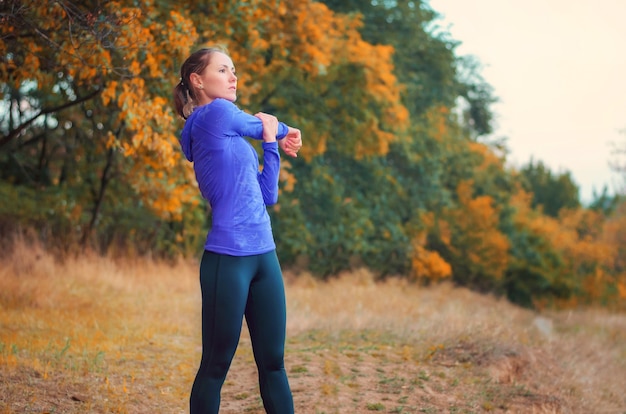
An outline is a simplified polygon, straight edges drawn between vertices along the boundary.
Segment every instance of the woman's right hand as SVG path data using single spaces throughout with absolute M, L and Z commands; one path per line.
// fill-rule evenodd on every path
M 284 138 L 279 141 L 279 145 L 284 152 L 288 155 L 293 157 L 297 157 L 297 153 L 302 146 L 302 141 L 301 132 L 299 129 L 288 126 L 288 132 Z
M 278 120 L 275 116 L 262 112 L 260 112 L 253 115 L 262 121 L 263 129 L 263 142 L 276 142 L 276 136 L 278 132 Z

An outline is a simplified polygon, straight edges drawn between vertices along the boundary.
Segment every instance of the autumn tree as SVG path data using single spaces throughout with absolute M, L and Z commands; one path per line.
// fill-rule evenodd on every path
M 559 212 L 562 208 L 576 208 L 580 206 L 579 193 L 578 187 L 573 180 L 570 173 L 566 172 L 554 174 L 543 162 L 531 160 L 530 162 L 521 168 L 520 173 L 523 188 L 527 191 L 533 194 L 532 207 L 540 207 L 545 214 L 553 217 L 557 217 Z
M 446 40 L 432 37 L 425 28 L 435 14 L 411 8 L 403 19 L 402 9 L 388 6 L 371 9 L 369 3 L 325 2 L 334 12 L 347 13 L 344 18 L 359 23 L 351 26 L 339 25 L 354 31 L 349 38 L 362 39 L 355 51 L 364 55 L 361 61 L 344 59 L 345 64 L 328 67 L 325 76 L 314 78 L 306 67 L 299 79 L 304 91 L 291 96 L 292 108 L 308 108 L 307 102 L 314 102 L 314 110 L 303 112 L 310 115 L 300 118 L 313 136 L 312 148 L 315 152 L 309 162 L 315 168 L 294 162 L 294 173 L 298 182 L 293 195 L 300 204 L 307 228 L 319 231 L 319 241 L 310 245 L 313 261 L 322 264 L 321 274 L 328 274 L 348 267 L 350 262 L 364 264 L 381 275 L 405 273 L 411 269 L 411 239 L 421 226 L 417 219 L 419 212 L 443 205 L 454 185 L 447 189 L 441 181 L 446 167 L 446 137 L 437 131 L 441 123 L 456 122 L 450 111 L 442 102 L 453 105 L 460 90 L 455 79 L 455 59 Z M 391 133 L 389 139 L 381 140 L 371 132 L 387 118 L 384 111 L 371 111 L 380 96 L 403 104 L 410 122 L 390 122 L 385 129 Z M 367 77 L 377 66 L 397 76 L 401 87 L 390 90 L 391 83 L 381 76 L 379 81 L 370 84 Z M 371 59 L 377 55 L 366 44 L 377 45 L 377 49 L 393 51 L 377 64 Z M 429 95 L 416 83 L 417 75 L 424 84 L 430 82 L 428 92 L 441 90 L 435 95 Z M 336 33 L 322 19 L 325 33 Z M 345 56 L 345 47 L 338 47 L 337 56 Z M 281 251 L 289 251 L 289 245 L 280 245 Z M 382 61 L 393 62 L 393 66 L 380 65 Z M 326 199 L 337 201 L 331 208 Z M 281 225 L 282 217 L 278 214 L 275 221 Z M 356 233 L 350 221 L 354 221 L 358 226 Z M 318 135 L 325 139 L 318 143 Z M 401 7 L 411 7 L 403 2 Z
M 506 271 L 503 286 L 507 298 L 513 302 L 526 307 L 535 307 L 539 301 L 559 299 L 566 299 L 572 296 L 571 290 L 567 285 L 563 278 L 565 271 L 564 257 L 558 247 L 552 244 L 548 234 L 551 229 L 545 227 L 545 215 L 532 208 L 532 195 L 520 188 L 513 196 L 510 204 L 513 209 L 513 214 L 510 220 L 508 233 L 511 244 L 511 257 L 509 265 Z M 549 223 L 557 223 L 552 218 Z
M 343 13 L 354 13 L 362 16 L 364 24 L 360 31 L 365 40 L 373 44 L 384 44 L 393 46 L 395 50 L 393 61 L 399 81 L 403 84 L 403 103 L 413 115 L 423 114 L 434 107 L 443 106 L 450 108 L 456 107 L 458 102 L 462 101 L 462 121 L 474 137 L 490 133 L 492 114 L 490 107 L 496 100 L 492 89 L 481 76 L 479 62 L 471 56 L 456 56 L 455 50 L 459 42 L 451 38 L 448 33 L 439 29 L 437 21 L 440 15 L 424 1 L 411 1 L 407 0 L 388 2 L 368 2 L 353 0 L 323 0 L 331 9 Z
M 168 102 L 178 67 L 191 48 L 210 43 L 225 43 L 240 68 L 241 107 L 277 113 L 282 119 L 299 126 L 310 139 L 302 155 L 303 160 L 325 152 L 328 138 L 335 134 L 344 138 L 333 142 L 336 149 L 350 155 L 384 153 L 406 123 L 406 111 L 398 101 L 399 91 L 389 57 L 393 49 L 387 46 L 373 46 L 363 41 L 355 29 L 361 25 L 359 18 L 335 15 L 322 4 L 308 1 L 278 3 L 278 8 L 263 1 L 246 4 L 205 1 L 179 13 L 171 10 L 169 3 L 83 2 L 56 1 L 27 7 L 18 2 L 5 2 L 4 71 L 8 78 L 3 84 L 5 105 L 12 108 L 5 116 L 2 160 L 5 182 L 26 189 L 40 188 L 66 201 L 62 213 L 66 224 L 79 222 L 80 238 L 86 243 L 96 227 L 112 226 L 106 240 L 116 238 L 114 226 L 126 221 L 113 210 L 102 212 L 104 206 L 119 208 L 119 214 L 129 215 L 129 221 L 154 216 L 154 221 L 144 226 L 151 229 L 160 219 L 170 223 L 185 222 L 183 204 L 196 202 L 189 165 L 181 161 L 175 134 L 182 124 L 175 121 Z M 42 191 L 31 192 L 33 203 L 58 205 L 51 199 L 41 200 Z M 132 209 L 133 204 L 152 210 L 149 216 Z M 370 102 L 366 105 L 344 105 L 351 100 Z M 206 19 L 206 15 L 220 15 L 219 19 Z M 336 87 L 347 79 L 351 83 Z M 297 163 L 291 176 L 296 177 Z
M 190 21 L 178 12 L 133 2 L 85 2 L 61 1 L 27 3 L 7 0 L 2 5 L 2 35 L 0 39 L 3 110 L 0 124 L 3 134 L 0 144 L 0 160 L 3 183 L 20 187 L 22 196 L 13 201 L 25 209 L 13 208 L 12 215 L 26 221 L 38 220 L 41 230 L 58 224 L 64 227 L 60 233 L 85 244 L 93 238 L 96 226 L 109 227 L 111 231 L 104 239 L 116 239 L 115 228 L 122 226 L 126 217 L 130 220 L 146 217 L 132 206 L 147 206 L 156 219 L 145 223 L 154 235 L 154 224 L 163 219 L 180 219 L 183 204 L 194 202 L 195 192 L 189 183 L 190 174 L 181 165 L 172 112 L 169 108 L 169 95 L 176 78 L 175 66 L 189 51 L 197 36 Z M 48 206 L 45 214 L 38 211 L 42 205 Z
M 306 1 L 278 2 L 276 9 L 255 1 L 226 29 L 213 24 L 201 32 L 207 41 L 222 43 L 227 46 L 240 73 L 241 106 L 251 111 L 262 110 L 276 114 L 279 118 L 301 129 L 306 142 L 298 159 L 288 161 L 287 169 L 296 184 L 291 191 L 282 191 L 278 207 L 272 210 L 278 245 L 286 264 L 304 255 L 318 275 L 329 275 L 349 267 L 355 258 L 366 256 L 372 231 L 380 231 L 369 221 L 372 205 L 386 205 L 374 198 L 368 200 L 360 190 L 365 188 L 373 194 L 376 190 L 369 179 L 380 172 L 370 170 L 363 163 L 388 152 L 391 145 L 403 138 L 402 131 L 408 127 L 408 112 L 400 100 L 401 85 L 397 82 L 391 57 L 395 50 L 388 45 L 373 45 L 363 40 L 358 30 L 364 24 L 359 17 L 335 13 L 322 3 Z M 207 10 L 228 13 L 238 7 L 205 1 L 201 6 Z M 396 255 L 406 261 L 403 250 Z M 357 170 L 365 175 L 354 174 Z M 198 27 L 202 24 L 199 16 Z

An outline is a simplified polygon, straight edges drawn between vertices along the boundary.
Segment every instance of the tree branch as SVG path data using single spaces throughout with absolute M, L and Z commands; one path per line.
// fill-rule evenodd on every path
M 0 139 L 0 149 L 6 145 L 13 139 L 17 137 L 22 131 L 28 127 L 40 117 L 45 115 L 52 114 L 89 100 L 98 95 L 101 91 L 101 89 L 97 89 L 89 94 L 59 106 L 55 107 L 42 109 L 41 111 L 14 129 L 10 131 Z

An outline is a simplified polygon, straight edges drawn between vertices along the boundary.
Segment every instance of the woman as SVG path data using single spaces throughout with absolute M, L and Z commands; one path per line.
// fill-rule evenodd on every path
M 280 165 L 279 146 L 288 154 L 295 157 L 302 144 L 300 131 L 281 123 L 273 116 L 261 113 L 252 116 L 236 108 L 237 77 L 232 61 L 224 49 L 208 48 L 193 52 L 181 67 L 181 80 L 174 90 L 175 109 L 186 121 L 181 136 L 181 147 L 188 160 L 192 162 L 201 194 L 209 201 L 212 213 L 212 226 L 207 237 L 200 267 L 200 280 L 202 295 L 202 359 L 190 395 L 190 414 L 218 413 L 221 389 L 237 347 L 244 315 L 250 332 L 254 356 L 258 370 L 261 395 L 266 413 L 293 413 L 293 401 L 284 365 L 284 351 L 286 323 L 285 295 L 281 269 L 277 258 L 270 220 L 266 206 L 276 203 L 278 194 L 278 177 Z M 258 156 L 254 148 L 244 137 L 263 139 L 263 168 L 260 174 Z

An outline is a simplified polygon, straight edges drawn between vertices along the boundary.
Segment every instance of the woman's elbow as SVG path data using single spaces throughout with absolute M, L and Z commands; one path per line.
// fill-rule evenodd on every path
M 265 199 L 265 203 L 267 206 L 271 206 L 277 203 L 278 201 L 278 196 L 273 196 Z

